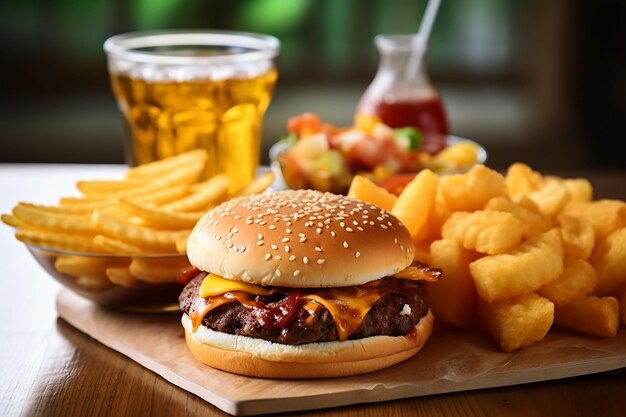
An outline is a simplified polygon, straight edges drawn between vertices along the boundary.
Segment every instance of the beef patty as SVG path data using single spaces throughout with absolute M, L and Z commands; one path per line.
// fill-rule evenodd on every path
M 247 307 L 235 301 L 217 307 L 205 315 L 202 324 L 207 327 L 216 331 L 262 339 L 278 343 L 293 345 L 318 342 L 338 341 L 338 336 L 334 320 L 330 312 L 321 304 L 312 312 L 304 308 L 304 303 L 300 301 L 287 323 L 279 327 L 269 326 L 261 320 L 255 308 Z M 370 309 L 357 331 L 352 334 L 348 339 L 356 339 L 378 335 L 387 335 L 396 336 L 407 334 L 429 311 L 422 282 L 388 277 L 380 280 L 385 289 L 385 293 Z M 186 285 L 179 298 L 180 309 L 188 315 L 194 301 L 199 295 L 199 288 L 207 273 L 200 273 Z M 280 294 L 271 297 L 256 296 L 254 301 L 270 306 L 283 302 L 289 295 L 290 289 L 280 288 Z

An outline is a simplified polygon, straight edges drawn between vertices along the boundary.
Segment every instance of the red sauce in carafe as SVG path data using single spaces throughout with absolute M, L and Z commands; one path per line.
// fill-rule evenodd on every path
M 411 126 L 415 127 L 424 133 L 432 133 L 449 134 L 449 127 L 446 114 L 441 99 L 437 94 L 432 96 L 402 101 L 396 101 L 392 102 L 383 100 L 374 101 L 370 101 L 366 99 L 361 102 L 358 109 L 359 112 L 377 115 L 384 123 L 393 128 L 407 127 Z

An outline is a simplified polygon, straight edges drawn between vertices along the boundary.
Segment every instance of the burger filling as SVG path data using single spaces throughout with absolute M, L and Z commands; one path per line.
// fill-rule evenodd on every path
M 424 288 L 420 280 L 437 280 L 441 271 L 419 265 L 413 266 L 394 277 L 387 277 L 358 286 L 320 289 L 271 287 L 265 287 L 233 281 L 197 270 L 188 271 L 184 275 L 190 280 L 179 297 L 180 309 L 190 316 L 195 329 L 201 325 L 216 331 L 266 340 L 282 344 L 297 345 L 308 343 L 338 341 L 381 335 L 399 336 L 409 333 L 428 311 Z

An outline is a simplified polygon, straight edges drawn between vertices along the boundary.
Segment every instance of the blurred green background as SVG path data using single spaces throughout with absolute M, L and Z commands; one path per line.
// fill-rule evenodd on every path
M 378 60 L 372 38 L 379 33 L 410 33 L 416 30 L 426 3 L 420 0 L 23 0 L 0 4 L 0 38 L 3 48 L 1 113 L 0 118 L 0 162 L 50 162 L 121 163 L 124 127 L 110 88 L 102 44 L 107 37 L 124 32 L 153 29 L 226 29 L 267 33 L 277 36 L 283 44 L 277 64 L 280 76 L 273 101 L 267 113 L 264 130 L 264 163 L 269 146 L 283 134 L 286 118 L 309 110 L 338 125 L 350 125 L 357 101 L 375 74 Z M 618 0 L 527 0 L 443 0 L 431 39 L 428 61 L 430 75 L 446 104 L 453 133 L 479 141 L 488 148 L 491 165 L 498 168 L 522 159 L 537 168 L 626 168 L 625 157 L 617 150 L 626 136 L 626 33 L 622 20 L 626 13 L 625 1 Z

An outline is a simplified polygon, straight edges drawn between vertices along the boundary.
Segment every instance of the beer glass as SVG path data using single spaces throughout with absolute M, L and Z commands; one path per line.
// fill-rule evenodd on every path
M 159 31 L 122 34 L 109 38 L 104 44 L 113 91 L 129 131 L 124 145 L 127 164 L 138 165 L 164 158 L 194 149 L 201 148 L 208 150 L 209 160 L 206 177 L 224 172 L 231 177 L 231 191 L 243 187 L 254 178 L 259 162 L 261 139 L 262 119 L 271 99 L 277 75 L 273 60 L 278 53 L 279 41 L 272 36 L 240 32 L 218 31 Z

